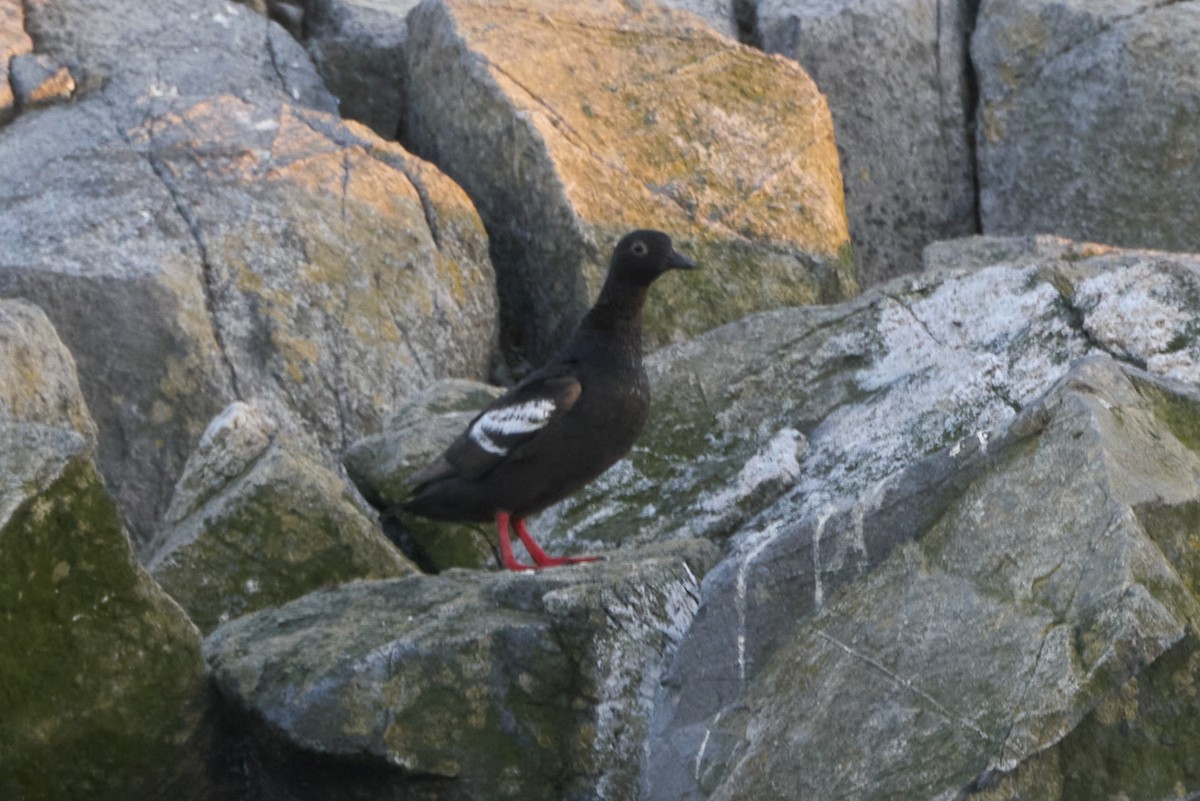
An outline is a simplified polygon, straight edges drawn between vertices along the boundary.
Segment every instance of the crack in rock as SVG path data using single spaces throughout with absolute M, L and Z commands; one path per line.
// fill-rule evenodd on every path
M 817 630 L 816 634 L 855 659 L 862 661 L 878 671 L 895 684 L 917 695 L 928 703 L 949 721 L 954 722 L 970 730 L 986 741 L 991 742 L 992 738 L 977 725 L 973 721 L 957 716 L 926 692 L 917 686 L 909 679 L 903 678 L 889 669 L 877 660 L 865 654 L 860 653 L 823 630 Z
M 200 221 L 192 215 L 180 193 L 167 173 L 166 165 L 160 161 L 154 137 L 154 122 L 148 118 L 142 125 L 147 133 L 149 147 L 145 153 L 150 168 L 166 190 L 177 213 L 185 224 L 197 248 L 200 259 L 202 285 L 204 293 L 205 309 L 220 359 L 229 377 L 231 389 L 236 400 L 244 400 L 236 369 L 230 356 L 216 311 L 216 298 L 217 294 L 215 268 L 211 261 Z M 134 149 L 132 144 L 126 136 L 126 141 Z

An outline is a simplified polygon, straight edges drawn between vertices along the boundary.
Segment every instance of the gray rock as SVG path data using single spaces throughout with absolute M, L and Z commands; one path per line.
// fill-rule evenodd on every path
M 572 4 L 533 0 L 500 5 L 472 0 L 426 0 L 408 15 L 406 142 L 457 180 L 474 200 L 488 228 L 499 281 L 505 348 L 536 365 L 560 348 L 599 289 L 613 244 L 630 229 L 653 226 L 671 233 L 679 249 L 709 269 L 655 285 L 644 322 L 650 347 L 681 339 L 759 309 L 844 299 L 856 293 L 831 122 L 823 99 L 803 71 L 718 35 L 693 16 L 649 3 L 625 5 L 617 0 Z
M 174 111 L 202 99 L 231 93 L 249 103 L 284 98 L 311 108 L 335 113 L 336 105 L 301 47 L 282 28 L 241 5 L 217 0 L 166 0 L 155 5 L 155 14 L 146 14 L 144 5 L 130 0 L 56 0 L 52 3 L 29 4 L 26 26 L 38 43 L 38 49 L 67 66 L 85 95 L 101 93 L 124 129 L 136 126 L 150 114 Z M 185 33 L 187 46 L 180 46 L 180 35 Z
M 630 456 L 580 493 L 542 514 L 535 522 L 555 546 L 601 551 L 626 543 L 699 536 L 722 540 L 753 519 L 756 530 L 770 522 L 754 518 L 770 507 L 783 523 L 796 509 L 813 524 L 824 509 L 843 514 L 887 487 L 878 484 L 900 468 L 961 442 L 966 449 L 978 433 L 996 429 L 1061 376 L 1072 362 L 1089 353 L 1108 352 L 1167 377 L 1197 382 L 1200 357 L 1193 304 L 1200 298 L 1200 260 L 1196 256 L 1122 250 L 1061 240 L 982 237 L 938 244 L 929 258 L 939 269 L 884 284 L 851 303 L 828 307 L 788 309 L 752 316 L 689 342 L 660 350 L 647 360 L 654 399 L 646 429 Z
M 429 797 L 468 799 L 589 799 L 634 797 L 637 763 L 650 705 L 664 662 L 695 612 L 697 579 L 716 556 L 711 544 L 693 541 L 643 551 L 626 561 L 526 574 L 451 571 L 441 576 L 354 583 L 237 620 L 218 629 L 206 641 L 206 652 L 223 695 L 266 722 L 273 735 L 310 756 L 353 758 L 364 768 L 396 767 L 392 795 L 411 773 L 426 776 L 424 787 L 443 788 Z
M 10 63 L 10 79 L 17 106 L 22 109 L 36 108 L 69 99 L 76 88 L 76 83 L 67 68 L 46 54 L 24 54 L 14 57 Z
M 1192 724 L 1198 712 L 1196 678 L 1200 669 L 1200 651 L 1193 628 L 1180 642 L 1095 706 L 1079 725 L 1055 745 L 1026 760 L 1011 773 L 986 775 L 966 797 L 970 801 L 1046 801 L 1064 797 L 1064 789 L 1082 798 L 1124 797 L 1134 801 L 1192 796 L 1200 783 L 1195 767 L 1200 764 L 1200 746 Z M 1195 587 L 1195 572 L 1188 572 L 1187 581 Z M 1173 561 L 1179 551 L 1169 554 Z M 1173 526 L 1176 537 L 1180 528 Z
M 1082 355 L 1110 353 L 1161 375 L 1196 383 L 1200 352 L 1196 312 L 1200 289 L 1200 262 L 1186 255 L 1125 251 L 1042 241 L 1040 254 L 1027 243 L 967 240 L 942 246 L 936 260 L 947 265 L 960 248 L 968 269 L 944 269 L 884 285 L 846 306 L 762 315 L 661 354 L 660 387 L 672 414 L 652 419 L 648 452 L 634 452 L 620 480 L 551 511 L 570 537 L 617 540 L 626 531 L 665 537 L 702 534 L 721 536 L 732 529 L 712 499 L 743 485 L 742 476 L 776 475 L 765 496 L 749 492 L 731 555 L 705 577 L 700 613 L 681 646 L 659 705 L 650 750 L 649 798 L 678 798 L 734 788 L 732 749 L 755 727 L 739 709 L 794 637 L 796 622 L 814 619 L 832 599 L 855 598 L 897 546 L 928 535 L 994 464 L 994 453 L 1015 420 Z M 763 457 L 787 438 L 787 426 L 806 435 L 808 449 L 798 456 L 779 446 L 775 459 Z M 842 740 L 837 746 L 870 756 L 877 746 Z M 1006 261 L 987 265 L 989 248 L 1006 255 Z M 1086 710 L 1083 700 L 1070 714 L 1072 726 Z M 738 440 L 734 426 L 757 433 Z M 659 510 L 709 510 L 709 514 L 663 512 Z M 971 705 L 946 705 L 963 712 Z
M 334 467 L 347 443 L 374 430 L 398 400 L 441 375 L 486 376 L 494 341 L 495 293 L 483 227 L 465 195 L 435 169 L 357 126 L 294 103 L 295 96 L 332 108 L 308 59 L 277 27 L 241 6 L 213 2 L 159 4 L 152 16 L 131 0 L 37 5 L 29 21 L 52 56 L 68 64 L 81 82 L 78 102 L 16 119 L 0 139 L 0 162 L 8 166 L 0 197 L 0 295 L 32 298 L 46 310 L 77 359 L 83 389 L 100 429 L 99 462 L 138 545 L 144 549 L 165 509 L 188 454 L 209 421 L 234 399 L 254 401 L 325 465 Z M 193 46 L 180 49 L 169 31 L 187 30 Z
M 483 407 L 502 394 L 501 388 L 470 381 L 449 379 L 434 383 L 385 421 L 381 432 L 358 441 L 345 453 L 344 462 L 348 475 L 366 499 L 380 509 L 395 509 L 405 498 L 408 491 L 407 480 L 416 471 L 437 458 Z M 426 564 L 436 570 L 458 567 L 491 568 L 497 566 L 490 527 L 436 521 L 405 515 L 401 521 L 407 541 Z
M 989 449 L 975 481 L 952 498 L 941 517 L 896 551 L 849 591 L 833 595 L 819 612 L 799 621 L 748 688 L 743 708 L 710 725 L 715 731 L 693 769 L 705 797 L 728 799 L 792 798 L 799 794 L 910 798 L 950 797 L 989 771 L 1008 772 L 1069 734 L 1089 712 L 1144 668 L 1182 641 L 1200 609 L 1193 593 L 1197 575 L 1182 571 L 1177 543 L 1187 536 L 1178 525 L 1167 526 L 1165 541 L 1142 522 L 1146 514 L 1176 516 L 1200 502 L 1200 445 L 1190 433 L 1200 411 L 1200 393 L 1190 386 L 1165 382 L 1100 356 L 1082 363 L 1043 398 L 1028 407 Z
M 966 47 L 971 21 L 967 0 L 944 2 L 873 0 L 830 2 L 823 0 L 761 0 L 756 5 L 758 37 L 764 49 L 797 59 L 827 98 L 835 125 L 852 240 L 864 287 L 919 269 L 922 249 L 930 242 L 975 233 L 974 165 L 968 132 L 969 115 Z
M 0 610 L 0 690 L 5 714 L 0 715 L 0 796 L 16 799 L 95 798 L 197 797 L 205 785 L 205 756 L 198 747 L 208 696 L 198 631 L 137 564 L 116 509 L 92 460 L 94 425 L 88 417 L 70 357 L 43 313 L 22 301 L 0 301 Z
M 983 3 L 970 49 L 981 89 L 977 131 L 981 214 L 984 232 L 1002 234 L 1045 232 L 1127 246 L 1200 251 L 1200 162 L 1192 156 L 1200 149 L 1200 125 L 1195 124 L 1200 106 L 1200 19 L 1191 3 L 1127 0 L 1099 3 L 1038 0 L 993 0 Z
M 344 480 L 300 453 L 284 437 L 276 438 L 275 424 L 252 407 L 238 401 L 213 421 L 186 465 L 146 567 L 165 590 L 181 604 L 204 634 L 228 619 L 269 606 L 277 606 L 313 590 L 358 578 L 382 578 L 409 575 L 417 570 L 386 541 L 371 516 L 356 504 Z
M 304 45 L 331 92 L 338 98 L 340 114 L 368 125 L 383 138 L 395 139 L 399 134 L 406 101 L 404 93 L 404 47 L 407 36 L 406 14 L 420 0 L 317 0 L 310 3 Z

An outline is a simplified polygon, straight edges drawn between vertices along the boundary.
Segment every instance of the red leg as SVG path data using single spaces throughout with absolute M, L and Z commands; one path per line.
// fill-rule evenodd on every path
M 521 541 L 538 567 L 547 567 L 596 561 L 599 557 L 549 557 L 533 538 L 526 528 L 523 518 L 516 518 L 512 522 Z
M 509 531 L 510 516 L 508 512 L 498 511 L 495 517 L 498 531 L 501 560 L 506 569 L 516 571 L 537 569 L 533 567 L 517 562 L 513 553 Z M 518 533 L 522 527 L 518 520 Z

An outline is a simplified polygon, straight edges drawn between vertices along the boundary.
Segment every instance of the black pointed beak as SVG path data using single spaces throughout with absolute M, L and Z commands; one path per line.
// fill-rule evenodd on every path
M 666 266 L 671 269 L 698 269 L 698 265 L 693 261 L 682 255 L 673 249 L 667 259 Z

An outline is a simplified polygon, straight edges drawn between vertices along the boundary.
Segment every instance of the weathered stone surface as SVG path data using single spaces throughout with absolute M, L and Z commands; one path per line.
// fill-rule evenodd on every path
M 977 132 L 981 215 L 984 232 L 1001 234 L 1043 232 L 1122 245 L 1200 251 L 1200 75 L 1200 18 L 1192 2 L 1118 0 L 1102 3 L 1038 0 L 991 0 L 983 4 L 970 49 L 981 89 Z
M 136 563 L 114 504 L 91 460 L 95 426 L 87 417 L 70 356 L 42 312 L 21 301 L 0 301 L 0 642 L 0 796 L 23 799 L 188 797 L 204 780 L 204 756 L 194 746 L 207 698 L 199 635 L 183 613 Z
M 1105 351 L 1169 377 L 1196 382 L 1200 353 L 1195 305 L 1200 298 L 1200 259 L 1192 255 L 1122 250 L 1043 237 L 1034 239 L 977 237 L 941 244 L 931 251 L 930 264 L 944 268 L 890 282 L 849 303 L 828 307 L 788 309 L 752 316 L 689 342 L 659 351 L 647 360 L 654 398 L 647 427 L 630 456 L 576 496 L 543 513 L 537 523 L 556 546 L 598 550 L 633 541 L 700 536 L 723 539 L 786 494 L 812 523 L 826 507 L 842 514 L 896 470 L 973 435 L 1002 425 L 1083 355 Z M 781 523 L 796 509 L 783 504 L 773 512 Z
M 417 570 L 385 540 L 373 518 L 355 503 L 344 480 L 288 445 L 286 437 L 275 438 L 275 424 L 249 405 L 236 402 L 212 422 L 186 466 L 147 565 L 152 575 L 184 608 L 205 634 L 226 620 L 269 606 L 277 606 L 313 590 L 357 578 L 387 578 L 411 574 Z
M 13 58 L 10 64 L 10 79 L 17 106 L 22 109 L 36 108 L 56 102 L 68 100 L 76 88 L 75 81 L 66 67 L 59 64 L 52 58 L 44 54 L 24 54 Z
M 969 118 L 967 46 L 972 14 L 969 0 L 932 3 L 922 0 L 855 0 L 851 2 L 811 2 L 807 0 L 762 0 L 756 4 L 758 38 L 766 51 L 785 54 L 801 64 L 828 100 L 836 129 L 851 236 L 864 287 L 919 269 L 922 249 L 932 241 L 975 233 L 974 166 L 968 131 Z
M 650 346 L 694 334 L 762 308 L 845 299 L 856 292 L 832 128 L 825 101 L 797 66 L 730 42 L 690 15 L 651 4 L 626 5 L 614 0 L 576 4 L 529 0 L 504 5 L 468 0 L 426 0 L 408 15 L 406 142 L 465 187 L 487 225 L 498 275 L 505 345 L 537 364 L 561 346 L 598 290 L 613 243 L 631 228 L 654 227 L 670 232 L 679 249 L 709 269 L 656 286 L 645 316 Z
M 384 138 L 395 139 L 399 134 L 405 106 L 404 81 L 405 58 L 403 50 L 407 36 L 406 15 L 420 0 L 319 0 L 309 3 L 304 44 L 329 89 L 338 98 L 341 115 L 364 123 Z
M 637 761 L 652 696 L 664 661 L 695 612 L 697 579 L 715 558 L 715 548 L 703 541 L 660 546 L 629 555 L 633 559 L 529 574 L 452 571 L 440 576 L 354 583 L 237 620 L 216 630 L 205 644 L 220 690 L 234 703 L 256 714 L 279 737 L 314 756 L 353 757 L 366 766 L 398 766 L 396 784 L 412 773 L 421 774 L 432 798 L 485 799 L 589 799 L 634 797 Z
M 233 399 L 253 400 L 330 467 L 349 441 L 378 428 L 381 417 L 402 397 L 441 375 L 485 376 L 494 340 L 495 294 L 483 227 L 465 195 L 435 169 L 363 129 L 292 102 L 295 96 L 333 107 L 306 55 L 277 27 L 239 6 L 207 1 L 159 3 L 153 16 L 132 0 L 75 3 L 66 0 L 29 7 L 40 43 L 81 78 L 80 102 L 17 119 L 0 138 L 0 161 L 7 169 L 0 196 L 0 295 L 30 297 L 45 309 L 76 356 L 83 388 L 100 429 L 99 462 L 140 548 L 151 537 L 189 452 L 209 421 Z M 194 46 L 179 49 L 174 31 L 188 29 Z
M 414 389 L 441 375 L 480 376 L 486 372 L 492 351 L 495 303 L 483 229 L 466 196 L 437 171 L 357 125 L 291 106 L 267 110 L 224 96 L 161 119 L 140 132 L 163 181 L 191 227 L 202 256 L 212 311 L 237 394 L 254 399 L 283 424 L 301 411 L 305 425 L 324 447 L 340 453 L 354 436 L 377 428 L 382 414 L 394 405 L 398 388 Z
M 1024 762 L 1013 773 L 987 776 L 978 789 L 965 797 L 970 801 L 1031 801 L 1112 797 L 1115 788 L 1121 797 L 1136 801 L 1187 797 L 1200 787 L 1200 743 L 1193 724 L 1200 711 L 1196 681 L 1200 673 L 1200 652 L 1194 627 L 1178 644 L 1098 704 L 1080 724 L 1059 743 Z M 1187 577 L 1194 588 L 1195 575 Z
M 465 428 L 479 411 L 503 392 L 500 388 L 470 381 L 449 379 L 434 383 L 384 422 L 381 432 L 356 442 L 346 453 L 344 461 L 347 472 L 365 498 L 380 509 L 397 507 L 407 495 L 407 479 L 417 470 L 436 459 Z M 457 567 L 491 568 L 497 565 L 490 527 L 427 520 L 406 514 L 401 521 L 405 537 L 404 546 L 414 548 L 420 561 L 436 570 Z
M 673 413 L 652 419 L 646 448 L 615 469 L 621 481 L 597 486 L 547 514 L 539 524 L 577 539 L 620 541 L 633 532 L 662 537 L 703 534 L 715 537 L 741 526 L 731 555 L 705 577 L 702 609 L 681 646 L 660 705 L 650 752 L 652 798 L 675 798 L 714 791 L 747 721 L 738 711 L 766 664 L 774 664 L 799 620 L 808 620 L 832 598 L 858 597 L 862 583 L 844 587 L 887 559 L 897 545 L 928 534 L 979 478 L 996 446 L 992 440 L 1081 355 L 1109 352 L 1165 376 L 1195 382 L 1199 352 L 1200 262 L 1186 255 L 1114 250 L 1041 240 L 1042 255 L 1014 240 L 1006 247 L 990 243 L 1008 258 L 989 266 L 977 239 L 960 245 L 969 269 L 937 271 L 890 283 L 843 307 L 761 315 L 659 354 L 659 408 Z M 948 244 L 937 260 L 952 263 L 955 244 Z M 731 515 L 728 502 L 745 498 L 746 506 Z M 808 440 L 803 454 L 782 446 Z M 707 514 L 670 514 L 673 509 L 704 510 Z M 756 433 L 737 439 L 733 427 Z M 971 705 L 951 707 L 965 715 Z
M 8 178 L 0 187 L 0 294 L 31 298 L 46 310 L 78 363 L 81 384 L 99 428 L 98 460 L 127 518 L 144 538 L 164 507 L 191 445 L 232 394 L 227 373 L 222 368 L 208 315 L 200 260 L 185 223 L 145 156 L 130 149 L 101 104 L 86 101 L 77 106 L 59 106 L 16 119 L 0 139 L 0 161 L 7 165 Z
M 1029 406 L 993 444 L 975 481 L 951 501 L 940 519 L 894 553 L 850 591 L 833 595 L 818 613 L 799 622 L 747 690 L 744 708 L 714 724 L 709 748 L 693 768 L 706 797 L 760 799 L 832 794 L 910 799 L 952 796 L 990 770 L 1005 772 L 1065 737 L 1098 703 L 1119 703 L 1112 693 L 1194 630 L 1199 611 L 1189 557 L 1176 546 L 1187 532 L 1175 525 L 1165 543 L 1151 533 L 1139 514 L 1147 506 L 1168 515 L 1191 514 L 1200 498 L 1200 461 L 1194 431 L 1200 416 L 1200 393 L 1099 357 L 1081 364 L 1044 398 Z M 1186 407 L 1185 428 L 1176 428 L 1180 404 Z

